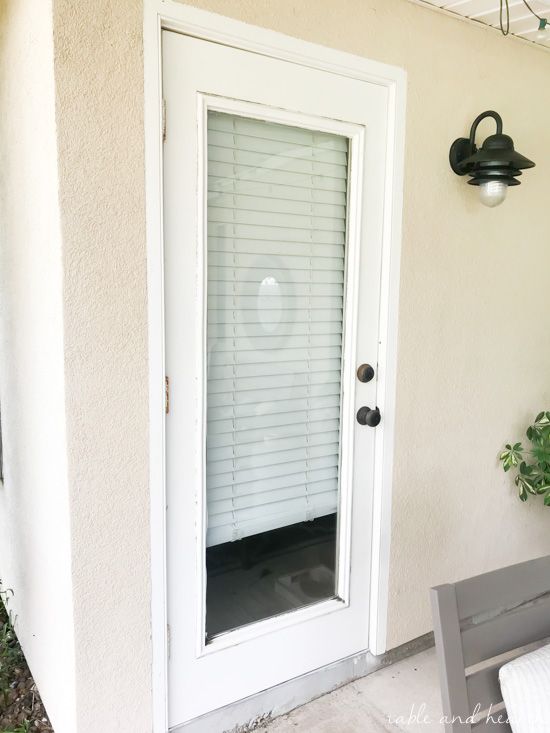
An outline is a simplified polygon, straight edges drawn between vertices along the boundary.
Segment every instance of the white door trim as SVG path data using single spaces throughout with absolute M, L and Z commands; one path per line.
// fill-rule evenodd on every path
M 153 733 L 166 733 L 168 729 L 167 702 L 167 669 L 169 645 L 167 625 L 166 581 L 165 415 L 163 244 L 161 29 L 172 30 L 245 50 L 381 85 L 388 89 L 390 100 L 388 107 L 383 249 L 378 376 L 379 405 L 384 420 L 377 430 L 373 515 L 372 580 L 370 606 L 370 650 L 374 655 L 386 651 L 386 624 L 388 599 L 396 371 L 397 359 L 397 332 L 405 128 L 406 74 L 402 69 L 310 43 L 184 5 L 174 0 L 144 0 L 144 70 L 146 225 L 148 272 L 149 368 L 151 575 Z

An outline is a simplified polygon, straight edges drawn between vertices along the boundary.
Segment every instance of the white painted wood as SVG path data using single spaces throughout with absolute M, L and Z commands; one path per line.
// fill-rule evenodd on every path
M 378 335 L 379 339 L 378 366 L 378 405 L 384 417 L 382 428 L 377 430 L 375 446 L 375 468 L 373 490 L 373 522 L 372 529 L 369 649 L 375 655 L 380 655 L 387 651 L 387 617 L 389 588 L 392 488 L 396 403 L 398 328 L 401 239 L 404 176 L 406 96 L 404 87 L 396 84 L 389 86 L 387 125 L 386 154 L 385 202 L 382 249 L 380 299 Z
M 383 462 L 375 478 L 373 533 L 373 581 L 371 591 L 371 606 L 377 613 L 371 615 L 372 648 L 379 654 L 385 649 L 385 624 L 387 604 L 389 537 L 391 496 L 391 461 L 393 446 L 393 408 L 395 388 L 396 332 L 398 294 L 406 77 L 402 70 L 330 49 L 323 48 L 272 32 L 181 5 L 171 0 L 144 0 L 145 101 L 146 109 L 146 182 L 149 311 L 151 505 L 153 663 L 154 733 L 165 733 L 168 727 L 167 708 L 167 616 L 165 566 L 166 562 L 164 464 L 164 378 L 162 241 L 161 68 L 160 28 L 170 28 L 239 48 L 249 49 L 267 57 L 284 59 L 311 68 L 328 70 L 335 74 L 378 84 L 388 90 L 387 126 L 387 172 L 385 183 L 384 253 L 379 364 L 378 404 L 384 411 L 384 429 L 378 429 L 377 453 L 383 448 Z
M 364 677 L 433 647 L 433 634 L 427 634 L 389 652 L 377 657 L 366 651 L 283 683 L 260 693 L 195 719 L 172 730 L 171 733 L 211 733 L 215 731 L 232 731 L 246 721 L 260 721 L 267 711 L 272 719 L 284 714 L 341 686 Z
M 163 79 L 167 126 L 164 150 L 165 188 L 165 262 L 166 364 L 171 386 L 171 410 L 167 418 L 168 576 L 169 621 L 171 633 L 169 723 L 175 725 L 368 647 L 369 562 L 375 431 L 357 425 L 353 415 L 362 404 L 377 405 L 376 380 L 361 385 L 354 375 L 357 362 L 377 362 L 380 273 L 383 230 L 387 100 L 386 88 L 274 60 L 167 31 L 163 35 Z M 339 583 L 342 600 L 317 604 L 227 633 L 205 646 L 205 560 L 206 510 L 204 470 L 205 458 L 206 328 L 205 245 L 206 108 L 349 136 L 354 180 L 350 189 L 345 332 L 342 425 L 341 497 L 339 543 Z M 361 559 L 350 565 L 350 556 Z
M 366 230 L 361 225 L 361 219 L 367 216 L 374 226 L 376 217 L 364 207 L 362 195 L 363 172 L 366 166 L 364 139 L 364 128 L 358 125 L 316 117 L 279 108 L 274 108 L 233 99 L 225 100 L 220 96 L 199 95 L 198 123 L 202 132 L 199 136 L 198 155 L 199 164 L 198 177 L 198 190 L 203 190 L 203 198 L 200 206 L 198 242 L 205 242 L 207 212 L 206 207 L 206 121 L 207 109 L 256 117 L 281 124 L 304 126 L 321 131 L 348 136 L 350 140 L 350 192 L 348 206 L 347 268 L 349 284 L 346 290 L 342 384 L 351 387 L 343 389 L 341 415 L 341 447 L 338 570 L 338 594 L 345 605 L 349 605 L 349 561 L 351 550 L 351 519 L 353 474 L 359 472 L 353 461 L 353 445 L 356 433 L 355 366 L 356 362 L 358 313 L 358 292 L 361 239 L 366 236 Z M 198 609 L 197 627 L 200 631 L 197 640 L 198 654 L 209 654 L 254 638 L 342 608 L 342 601 L 328 601 L 236 630 L 205 646 L 205 610 L 206 580 L 202 566 L 205 549 L 204 538 L 200 536 L 201 544 L 197 551 L 200 602 Z M 376 318 L 378 305 L 377 298 L 380 278 L 377 274 L 376 253 L 370 257 L 373 267 L 365 284 L 371 296 L 370 311 L 372 320 L 363 319 L 360 332 L 365 352 L 375 353 L 377 338 Z M 206 363 L 204 359 L 197 375 L 199 383 L 198 391 L 203 395 L 201 438 L 201 452 L 196 454 L 198 459 L 197 472 L 202 474 L 202 485 L 205 486 L 205 462 L 203 458 L 206 440 Z M 203 356 L 206 352 L 206 249 L 199 258 L 202 275 L 198 275 L 203 287 L 198 296 L 201 307 L 202 334 L 200 338 Z M 197 497 L 198 514 L 206 527 L 206 507 L 204 487 Z M 360 445 L 366 466 L 374 465 L 373 447 Z M 366 533 L 364 546 L 355 548 L 359 557 L 368 557 L 368 533 Z M 375 434 L 363 430 L 364 436 L 374 445 Z M 359 474 L 355 479 L 363 483 L 364 477 Z M 374 179 L 371 185 L 373 199 L 375 186 Z M 190 455 L 184 459 L 185 463 L 193 459 Z M 178 371 L 169 367 L 170 375 Z M 165 155 L 169 150 L 169 145 L 165 145 Z M 194 395 L 190 391 L 188 401 Z

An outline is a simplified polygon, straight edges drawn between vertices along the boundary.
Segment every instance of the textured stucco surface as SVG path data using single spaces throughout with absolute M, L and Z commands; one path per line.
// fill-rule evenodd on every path
M 61 218 L 64 274 L 65 356 L 69 477 L 71 498 L 78 733 L 100 732 L 140 733 L 151 730 L 151 683 L 149 543 L 146 279 L 144 217 L 142 4 L 131 0 L 84 3 L 79 0 L 54 0 L 54 37 Z
M 396 432 L 388 641 L 391 648 L 431 629 L 428 589 L 432 584 L 455 580 L 550 552 L 550 513 L 537 504 L 519 505 L 510 479 L 497 468 L 497 452 L 504 441 L 519 437 L 537 410 L 550 407 L 550 316 L 547 285 L 550 268 L 550 238 L 545 213 L 550 192 L 550 108 L 543 92 L 550 72 L 549 53 L 402 0 L 194 0 L 193 5 L 311 41 L 403 67 L 408 72 L 408 89 L 404 217 L 401 278 Z M 512 191 L 504 205 L 492 211 L 478 204 L 474 190 L 447 168 L 449 143 L 468 132 L 473 118 L 484 109 L 498 109 L 520 152 L 536 158 L 537 168 L 525 173 L 524 184 Z M 493 132 L 490 123 L 484 123 L 479 134 Z
M 18 553 L 0 566 L 21 600 L 21 633 L 59 733 L 90 733 L 97 730 L 142 733 L 150 730 L 150 601 L 148 516 L 146 255 L 144 225 L 142 11 L 141 0 L 53 0 L 54 99 L 51 46 L 44 40 L 41 64 L 19 50 L 30 33 L 48 34 L 49 2 L 0 3 L 3 34 L 15 6 L 37 13 L 44 23 L 18 23 L 0 50 L 1 103 L 24 97 L 39 135 L 12 112 L 2 118 L 2 142 L 19 131 L 19 142 L 13 148 L 0 141 L 9 186 L 3 185 L 2 343 L 0 397 L 5 398 L 7 482 L 0 494 L 3 524 L 13 517 L 31 517 L 8 534 Z M 547 287 L 550 253 L 546 205 L 550 192 L 550 111 L 544 94 L 550 69 L 550 54 L 400 0 L 197 0 L 191 4 L 318 43 L 404 67 L 409 78 L 390 595 L 389 642 L 390 648 L 431 629 L 427 587 L 550 552 L 550 513 L 535 504 L 519 505 L 509 479 L 498 470 L 496 456 L 501 443 L 518 435 L 538 408 L 550 407 L 550 350 Z M 496 107 L 521 151 L 538 163 L 500 209 L 488 210 L 478 204 L 473 190 L 447 170 L 448 144 L 466 132 L 475 114 Z M 65 601 L 38 618 L 40 602 L 53 579 L 62 600 L 73 594 L 77 721 L 72 725 L 71 681 L 57 674 L 51 623 L 71 654 L 72 616 Z M 29 87 L 44 96 L 32 103 L 10 67 L 16 58 Z M 70 556 L 65 475 L 69 476 L 72 543 L 72 589 L 67 563 Z M 60 212 L 53 188 L 56 161 L 52 109 L 55 100 Z M 63 421 L 59 411 L 65 385 L 68 469 L 64 467 Z M 60 293 L 63 297 L 65 360 L 62 364 Z M 41 552 L 53 536 L 56 554 Z M 66 718 L 59 706 L 69 687 Z M 54 455 L 55 472 L 44 470 Z M 56 218 L 61 223 L 62 259 Z M 39 520 L 51 529 L 38 533 Z M 31 641 L 37 629 L 41 644 Z
M 58 198 L 54 92 L 52 7 L 50 0 L 3 0 L 0 4 L 0 394 L 4 447 L 5 482 L 0 487 L 0 576 L 5 588 L 14 590 L 8 604 L 16 616 L 16 628 L 29 663 L 58 732 L 75 731 L 75 691 L 69 502 L 66 453 L 62 302 L 62 264 Z

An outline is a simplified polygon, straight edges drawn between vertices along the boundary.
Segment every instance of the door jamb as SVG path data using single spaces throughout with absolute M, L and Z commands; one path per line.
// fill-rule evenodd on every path
M 403 69 L 311 43 L 188 6 L 174 0 L 144 0 L 144 54 L 145 166 L 149 363 L 149 458 L 151 549 L 151 612 L 153 733 L 168 733 L 167 694 L 168 682 L 169 632 L 167 624 L 166 551 L 164 313 L 162 196 L 162 143 L 163 127 L 161 30 L 170 30 L 245 50 L 381 85 L 388 89 L 388 141 L 386 153 L 386 172 L 379 334 L 378 403 L 385 417 L 376 435 L 373 511 L 369 645 L 371 653 L 378 655 L 386 651 L 386 635 L 389 577 L 389 564 L 397 354 L 397 338 L 405 130 L 406 73 Z

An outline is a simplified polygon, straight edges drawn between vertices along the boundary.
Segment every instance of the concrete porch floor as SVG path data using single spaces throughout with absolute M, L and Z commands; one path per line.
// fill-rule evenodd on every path
M 270 733 L 299 733 L 303 732 L 334 733 L 385 733 L 389 731 L 406 731 L 410 733 L 441 733 L 444 729 L 441 723 L 441 704 L 435 652 L 433 648 L 412 656 L 335 690 L 263 726 L 260 730 Z

